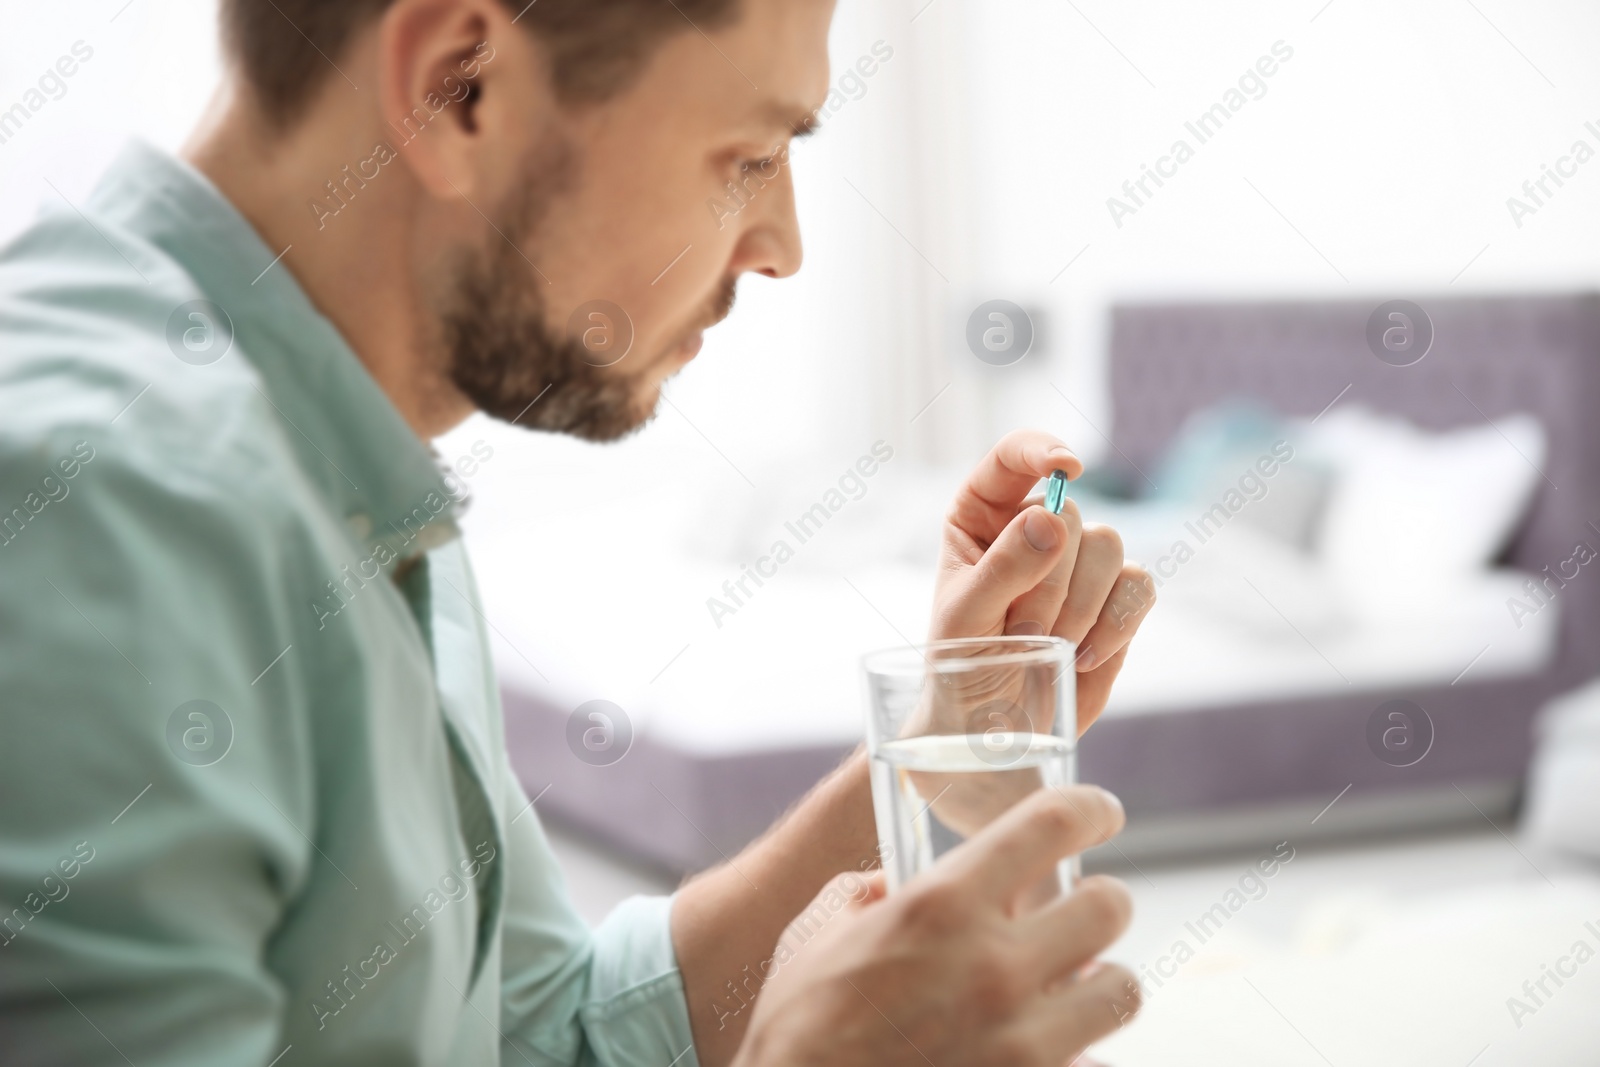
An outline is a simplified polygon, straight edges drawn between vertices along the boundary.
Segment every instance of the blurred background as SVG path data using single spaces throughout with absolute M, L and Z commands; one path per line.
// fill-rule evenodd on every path
M 1099 1052 L 1114 1064 L 1593 1064 L 1600 1056 L 1600 697 L 1584 688 L 1600 669 L 1600 429 L 1600 161 L 1600 7 L 1575 0 L 1329 0 L 1112 3 L 1108 0 L 841 0 L 822 133 L 792 151 L 807 262 L 795 280 L 745 280 L 735 313 L 668 391 L 656 422 L 627 442 L 603 448 L 472 421 L 437 443 L 444 462 L 471 455 L 469 535 L 491 612 L 514 752 L 588 917 L 733 854 L 862 739 L 861 654 L 924 634 L 942 509 L 954 486 L 1000 435 L 1021 425 L 1049 429 L 1075 446 L 1091 470 L 1074 492 L 1086 519 L 1112 523 L 1160 581 L 1162 604 L 1141 636 L 1104 721 L 1082 742 L 1080 776 L 1117 790 L 1131 813 L 1127 835 L 1089 863 L 1128 881 L 1139 913 L 1115 954 L 1145 978 L 1148 1010 Z M 178 148 L 220 77 L 212 0 L 88 0 L 68 6 L 8 4 L 0 51 L 0 240 L 52 200 L 80 201 L 128 136 Z M 40 79 L 80 42 L 93 52 L 71 78 Z

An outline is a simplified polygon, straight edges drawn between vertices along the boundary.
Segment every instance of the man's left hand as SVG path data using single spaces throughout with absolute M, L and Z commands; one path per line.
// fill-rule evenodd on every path
M 1057 468 L 1076 479 L 1084 465 L 1060 439 L 1038 431 L 1014 431 L 1002 439 L 980 463 L 957 494 L 944 525 L 930 640 L 1004 635 L 1053 635 L 1076 645 L 1078 734 L 1082 734 L 1103 711 L 1131 640 L 1155 600 L 1154 580 L 1142 567 L 1124 562 L 1121 538 L 1110 526 L 1083 522 L 1074 501 L 1068 499 L 1060 516 L 1050 513 L 1030 491 Z

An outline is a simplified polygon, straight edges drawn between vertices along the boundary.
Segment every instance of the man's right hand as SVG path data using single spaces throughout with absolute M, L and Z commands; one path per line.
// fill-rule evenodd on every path
M 1042 908 L 1023 910 L 1018 904 L 1061 860 L 1115 836 L 1125 822 L 1121 805 L 1112 795 L 1091 785 L 1038 790 L 893 895 L 886 896 L 882 875 L 836 877 L 806 914 L 829 916 L 805 936 L 795 926 L 784 936 L 775 972 L 762 990 L 734 1067 L 797 1067 L 803 1065 L 878 1067 L 1061 1067 L 1137 1012 L 1141 998 L 1132 975 L 1121 967 L 1096 963 L 1096 956 L 1124 932 L 1132 913 L 1128 892 L 1118 880 L 1102 876 L 1085 877 L 1073 892 Z

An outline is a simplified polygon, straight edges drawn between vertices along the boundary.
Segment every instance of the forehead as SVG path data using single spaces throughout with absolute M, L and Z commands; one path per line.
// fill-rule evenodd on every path
M 782 134 L 788 127 L 803 124 L 826 97 L 829 76 L 827 41 L 834 0 L 743 0 L 738 21 L 719 30 L 705 30 L 686 19 L 683 31 L 667 39 L 657 51 L 637 86 L 628 94 L 680 128 L 691 125 L 712 133 L 743 131 Z

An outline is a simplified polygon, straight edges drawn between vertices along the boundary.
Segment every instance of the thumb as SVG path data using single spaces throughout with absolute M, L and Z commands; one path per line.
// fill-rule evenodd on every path
M 980 636 L 997 632 L 1003 627 L 1010 603 L 1047 578 L 1067 544 L 1069 531 L 1064 519 L 1035 504 L 1016 515 L 978 560 L 957 580 L 955 593 L 943 611 L 939 623 L 940 637 Z

